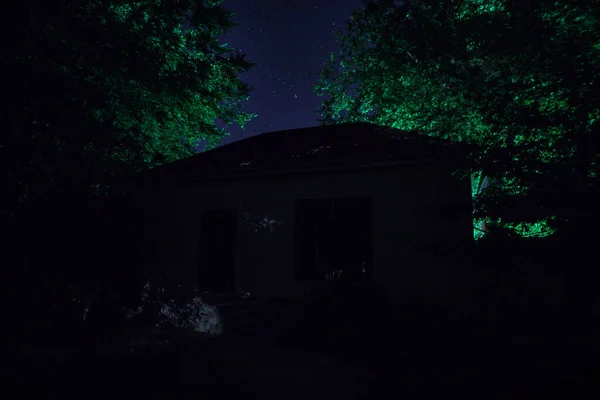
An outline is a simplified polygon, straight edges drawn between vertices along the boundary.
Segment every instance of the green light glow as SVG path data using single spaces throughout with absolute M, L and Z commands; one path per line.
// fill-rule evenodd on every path
M 531 188 L 552 192 L 560 182 L 549 178 L 577 157 L 582 158 L 570 170 L 588 169 L 570 177 L 561 177 L 565 182 L 594 177 L 599 155 L 590 153 L 582 138 L 597 133 L 600 110 L 597 94 L 600 90 L 600 16 L 596 11 L 573 6 L 567 1 L 544 2 L 531 8 L 528 3 L 503 0 L 462 0 L 443 3 L 423 0 L 411 3 L 411 20 L 406 19 L 408 4 L 391 6 L 386 1 L 367 1 L 367 7 L 354 11 L 347 32 L 339 36 L 342 49 L 338 58 L 333 55 L 321 71 L 321 79 L 314 89 L 321 96 L 327 96 L 319 110 L 324 124 L 351 121 L 367 121 L 404 130 L 415 130 L 427 135 L 478 144 L 486 151 L 473 156 L 473 195 L 477 217 L 474 221 L 476 237 L 489 226 L 498 225 L 520 236 L 547 236 L 556 231 L 547 224 L 554 220 L 567 221 L 567 215 L 554 206 L 544 216 L 531 205 L 531 221 L 519 212 L 510 217 L 502 207 L 492 206 L 507 195 L 526 200 Z M 494 190 L 481 190 L 484 177 L 493 177 Z
M 16 18 L 13 35 L 4 38 L 2 61 L 3 75 L 19 76 L 12 86 L 2 88 L 5 100 L 0 108 L 1 126 L 12 126 L 15 131 L 4 136 L 3 147 L 11 155 L 7 161 L 10 191 L 17 192 L 15 197 L 24 199 L 53 189 L 55 181 L 66 187 L 82 186 L 96 190 L 117 175 L 135 173 L 195 154 L 194 145 L 206 141 L 208 148 L 215 147 L 227 133 L 216 125 L 216 121 L 243 126 L 257 115 L 241 112 L 242 103 L 248 99 L 251 88 L 239 79 L 240 74 L 249 71 L 253 64 L 244 55 L 220 43 L 218 38 L 233 26 L 232 14 L 221 7 L 222 1 L 166 1 L 144 0 L 130 2 L 92 0 L 83 2 L 71 2 L 58 12 L 53 2 L 43 2 Z M 55 145 L 55 139 L 64 145 Z

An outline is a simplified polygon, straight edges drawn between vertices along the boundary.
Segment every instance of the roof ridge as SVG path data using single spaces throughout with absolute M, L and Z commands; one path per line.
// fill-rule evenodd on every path
M 235 173 L 258 169 L 273 170 L 331 163 L 352 165 L 352 163 L 367 160 L 377 161 L 395 159 L 399 161 L 431 156 L 446 152 L 449 143 L 458 143 L 422 134 L 416 131 L 403 131 L 396 128 L 378 125 L 370 122 L 356 122 L 325 125 L 268 132 L 253 136 L 200 153 L 154 169 L 151 174 L 165 177 L 172 175 L 181 176 L 200 175 L 217 171 Z M 390 140 L 401 138 L 405 140 Z

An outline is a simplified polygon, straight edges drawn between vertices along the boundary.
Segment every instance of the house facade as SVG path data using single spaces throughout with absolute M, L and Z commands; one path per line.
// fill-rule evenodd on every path
M 224 146 L 157 169 L 137 178 L 140 182 L 128 199 L 129 206 L 142 215 L 145 246 L 142 258 L 154 280 L 168 292 L 221 291 L 244 290 L 258 297 L 285 297 L 302 296 L 316 284 L 333 276 L 371 280 L 390 294 L 441 299 L 459 297 L 472 286 L 463 257 L 468 254 L 473 244 L 471 182 L 451 176 L 456 164 L 465 155 L 460 146 L 410 133 L 359 123 L 268 133 Z

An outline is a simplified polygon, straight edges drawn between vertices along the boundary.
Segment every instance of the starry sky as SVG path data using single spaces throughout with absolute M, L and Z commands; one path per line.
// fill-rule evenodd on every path
M 249 59 L 258 64 L 251 70 L 239 77 L 253 88 L 248 101 L 244 103 L 243 111 L 259 115 L 247 125 L 245 132 L 234 125 L 225 127 L 231 135 L 223 139 L 222 145 L 265 132 L 314 126 L 318 125 L 316 110 L 321 106 L 321 98 L 312 93 L 312 86 L 317 82 L 319 70 L 331 52 L 338 54 L 339 46 L 333 34 L 335 29 L 346 29 L 352 9 L 360 8 L 362 4 L 360 0 L 225 0 L 223 7 L 235 13 L 234 22 L 238 25 L 221 38 L 222 41 L 248 55 Z M 312 77 L 306 74 L 312 72 Z

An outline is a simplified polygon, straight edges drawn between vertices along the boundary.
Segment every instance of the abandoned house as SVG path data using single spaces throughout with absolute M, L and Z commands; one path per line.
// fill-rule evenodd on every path
M 471 182 L 452 177 L 454 166 L 465 158 L 463 145 L 365 123 L 354 123 L 265 133 L 189 157 L 138 176 L 138 187 L 128 200 L 130 210 L 141 216 L 136 224 L 143 233 L 145 248 L 140 252 L 139 261 L 153 267 L 154 278 L 169 292 L 245 290 L 258 297 L 278 297 L 301 296 L 314 285 L 332 276 L 371 280 L 389 293 L 440 298 L 451 296 L 467 285 L 460 256 L 468 252 L 473 243 Z

